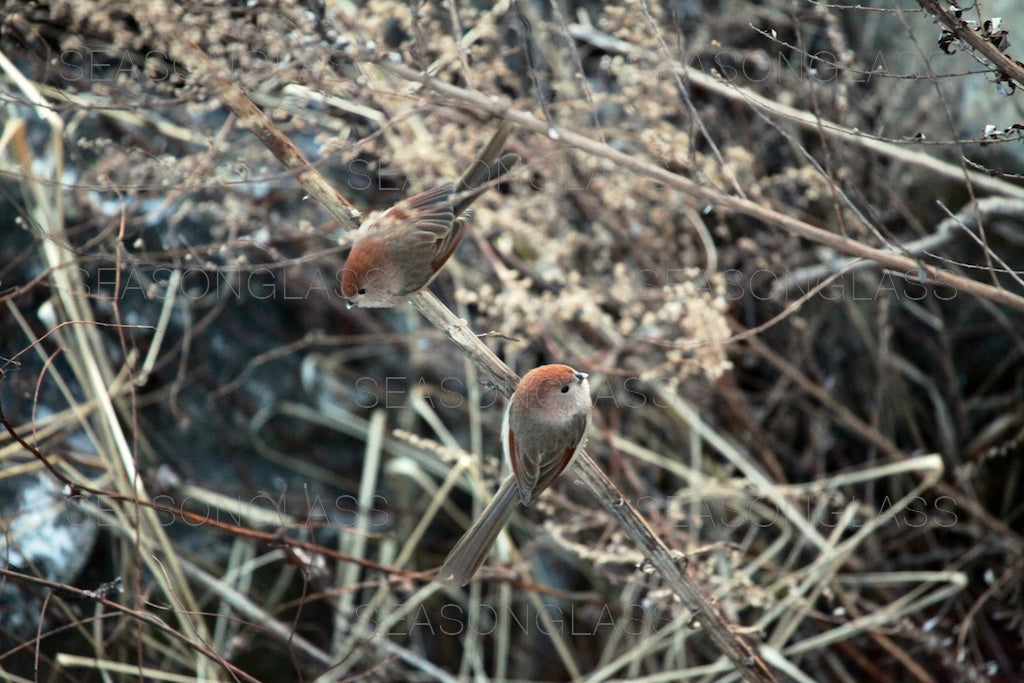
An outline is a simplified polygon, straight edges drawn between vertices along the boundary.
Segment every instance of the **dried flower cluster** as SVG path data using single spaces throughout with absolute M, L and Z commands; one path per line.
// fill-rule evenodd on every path
M 510 524 L 514 546 L 500 540 L 480 593 L 420 591 L 472 515 L 466 493 L 485 501 L 498 475 L 502 398 L 412 307 L 348 311 L 338 291 L 342 230 L 223 101 L 223 80 L 235 83 L 347 200 L 366 213 L 458 176 L 498 125 L 472 93 L 544 124 L 516 128 L 508 145 L 523 163 L 475 202 L 467 237 L 431 288 L 516 371 L 560 361 L 590 373 L 595 421 L 587 448 L 641 514 L 734 624 L 755 627 L 772 650 L 815 680 L 1020 679 L 1017 651 L 1024 632 L 1018 498 L 1022 442 L 1019 317 L 1010 306 L 847 258 L 789 229 L 797 221 L 1019 295 L 1021 208 L 996 163 L 1019 166 L 1008 145 L 1018 119 L 957 122 L 957 101 L 931 75 L 958 72 L 988 88 L 1013 82 L 1010 69 L 986 80 L 974 61 L 917 62 L 936 42 L 924 18 L 811 3 L 432 3 L 283 1 L 214 3 L 11 0 L 0 10 L 0 49 L 46 104 L 41 107 L 4 66 L 0 163 L 0 327 L 3 413 L 40 456 L 9 439 L 0 443 L 0 536 L 0 614 L 0 670 L 55 679 L 76 662 L 108 662 L 204 678 L 355 676 L 393 680 L 449 674 L 533 679 L 694 675 L 720 658 L 614 519 L 568 474 Z M 49 518 L 89 549 L 69 564 L 38 556 L 21 492 L 38 488 L 56 501 Z M 980 36 L 1008 56 L 1016 43 L 1007 23 L 977 21 L 968 35 L 945 28 L 945 47 Z M 615 162 L 612 150 L 694 182 L 696 195 Z M 124 592 L 101 604 L 66 601 L 61 592 L 120 579 Z M 386 69 L 398 63 L 465 90 L 460 99 Z M 66 497 L 39 459 L 99 493 Z M 1010 131 L 973 145 L 961 131 Z M 56 589 L 46 603 L 23 575 Z M 566 143 L 569 131 L 605 146 Z M 735 210 L 736 197 L 765 210 Z M 868 32 L 850 17 L 880 22 Z

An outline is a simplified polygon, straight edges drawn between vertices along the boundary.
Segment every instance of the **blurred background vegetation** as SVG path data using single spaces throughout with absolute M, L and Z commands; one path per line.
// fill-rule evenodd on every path
M 468 591 L 430 584 L 429 577 L 493 490 L 500 472 L 501 395 L 416 309 L 347 310 L 337 289 L 343 230 L 223 102 L 217 76 L 235 82 L 352 205 L 366 214 L 460 174 L 498 125 L 473 94 L 536 120 L 515 128 L 509 146 L 523 164 L 477 201 L 467 238 L 431 289 L 517 371 L 561 361 L 591 373 L 595 418 L 588 449 L 731 621 L 756 644 L 782 680 L 1020 680 L 1024 674 L 1024 539 L 1022 535 L 1024 208 L 1018 81 L 913 3 L 709 2 L 542 3 L 200 2 L 4 2 L 0 24 L 0 393 L 5 426 L 0 439 L 0 676 L 8 680 L 194 680 L 730 679 L 738 676 L 602 507 L 568 472 L 536 505 L 514 516 L 508 537 Z M 1024 25 L 1015 4 L 990 2 L 963 13 L 961 29 L 1012 57 Z M 858 244 L 902 256 L 907 269 L 856 259 Z M 697 183 L 699 195 L 642 171 L 645 164 Z M 808 238 L 795 224 L 843 237 L 845 248 Z M 426 84 L 400 77 L 392 65 L 429 73 Z M 584 151 L 560 130 L 597 142 Z

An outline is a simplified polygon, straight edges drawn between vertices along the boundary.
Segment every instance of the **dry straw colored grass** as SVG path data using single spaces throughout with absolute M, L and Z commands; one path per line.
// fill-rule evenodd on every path
M 1022 676 L 1021 397 L 1021 192 L 1013 167 L 1017 131 L 1006 122 L 980 140 L 963 136 L 954 86 L 988 78 L 991 90 L 1020 84 L 997 25 L 969 25 L 924 1 L 963 52 L 938 57 L 925 14 L 795 3 L 688 3 L 419 5 L 377 0 L 361 4 L 6 3 L 0 27 L 0 203 L 0 353 L 4 426 L 0 463 L 0 677 L 5 679 L 316 680 L 507 680 L 1016 680 Z M 365 213 L 459 174 L 501 119 L 511 121 L 522 167 L 476 202 L 468 238 L 431 290 L 395 311 L 346 310 L 336 288 L 343 234 Z M 490 562 L 467 591 L 431 583 L 430 573 L 485 502 L 502 472 L 496 442 L 503 402 L 519 373 L 543 362 L 567 362 L 592 374 L 595 420 L 586 455 L 533 508 L 517 513 Z M 71 570 L 44 560 L 39 540 L 73 539 Z

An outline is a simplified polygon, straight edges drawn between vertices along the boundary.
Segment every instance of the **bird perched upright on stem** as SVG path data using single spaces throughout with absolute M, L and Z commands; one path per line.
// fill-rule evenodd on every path
M 518 155 L 503 152 L 511 127 L 503 120 L 484 150 L 456 183 L 449 182 L 401 201 L 381 213 L 368 217 L 352 237 L 352 247 L 341 274 L 341 292 L 350 307 L 380 308 L 397 306 L 408 300 L 410 296 L 430 283 L 456 249 L 464 234 L 468 216 L 465 212 L 475 199 L 495 181 L 510 171 L 519 159 Z
M 582 445 L 591 419 L 591 400 L 587 375 L 564 364 L 542 365 L 527 373 L 516 386 L 505 412 L 502 429 L 502 446 L 512 470 L 478 519 L 457 543 L 438 572 L 437 579 L 465 586 L 484 562 L 495 540 L 517 504 L 529 505 L 559 476 Z

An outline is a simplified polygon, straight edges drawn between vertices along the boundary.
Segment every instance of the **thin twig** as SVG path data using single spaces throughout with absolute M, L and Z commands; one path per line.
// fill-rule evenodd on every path
M 963 277 L 949 271 L 894 252 L 865 245 L 857 241 L 825 230 L 752 201 L 723 194 L 718 190 L 671 172 L 651 162 L 592 140 L 571 130 L 551 126 L 526 113 L 515 110 L 499 100 L 439 81 L 402 64 L 380 63 L 380 67 L 397 75 L 428 85 L 439 93 L 465 105 L 507 118 L 518 127 L 548 136 L 553 136 L 570 146 L 609 160 L 621 167 L 657 180 L 710 204 L 754 218 L 766 224 L 849 255 L 872 260 L 897 272 L 932 282 L 951 286 L 956 289 L 1024 312 L 1024 297 L 1000 288 Z

